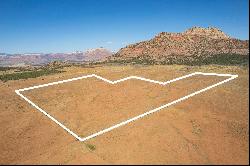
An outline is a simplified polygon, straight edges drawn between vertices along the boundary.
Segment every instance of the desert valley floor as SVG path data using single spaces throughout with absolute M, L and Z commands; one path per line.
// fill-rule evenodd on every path
M 121 66 L 111 66 L 106 65 L 90 67 L 65 67 L 63 73 L 22 80 L 0 82 L 0 164 L 42 164 L 126 164 L 173 164 L 247 164 L 249 160 L 249 118 L 249 97 L 249 71 L 247 67 L 223 66 L 212 65 L 199 67 L 181 66 L 177 65 L 163 66 L 158 65 L 150 66 L 135 65 Z M 200 72 L 230 74 L 238 74 L 239 77 L 235 79 L 150 115 L 104 134 L 83 142 L 77 140 L 15 93 L 16 89 L 77 77 L 90 74 L 95 74 L 111 80 L 116 80 L 133 75 L 161 81 L 167 81 L 194 72 Z M 129 80 L 115 85 L 111 85 L 99 80 L 92 78 L 29 91 L 23 93 L 34 102 L 82 137 L 147 111 L 220 81 L 224 79 L 214 76 L 196 76 L 172 83 L 164 87 L 137 80 Z

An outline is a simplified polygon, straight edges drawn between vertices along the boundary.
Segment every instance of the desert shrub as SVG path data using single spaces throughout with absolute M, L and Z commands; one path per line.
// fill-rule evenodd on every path
M 249 64 L 249 55 L 245 55 L 229 54 L 220 54 L 218 55 L 214 55 L 209 57 L 202 60 L 201 61 L 202 64 L 209 64 L 226 65 L 245 65 Z
M 11 67 L 0 67 L 0 71 L 6 71 L 14 69 L 18 69 L 17 68 Z
M 40 76 L 52 74 L 64 72 L 62 71 L 61 71 L 53 69 L 43 69 L 41 70 L 27 71 L 23 72 L 7 74 L 0 75 L 0 80 L 4 81 L 5 82 L 9 80 L 15 80 L 24 79 L 40 77 Z
M 85 144 L 85 145 L 89 150 L 94 151 L 96 149 L 95 145 L 89 144 Z
M 152 65 L 156 64 L 167 65 L 173 65 L 175 64 L 180 65 L 197 66 L 213 64 L 220 65 L 248 65 L 249 63 L 249 55 L 229 54 L 216 54 L 218 55 L 213 55 L 193 56 L 184 56 L 186 55 L 180 56 L 171 55 L 169 56 L 163 56 L 162 55 L 160 59 L 154 59 L 149 55 L 144 55 L 136 57 L 129 58 L 123 59 L 115 59 L 107 61 L 100 62 L 100 64 L 120 64 L 124 65 L 129 64 L 133 64 Z
M 202 56 L 184 57 L 180 57 L 180 58 L 172 56 L 167 57 L 166 56 L 164 60 L 160 61 L 160 64 L 165 65 L 171 65 L 176 64 L 180 65 L 197 66 L 213 64 L 218 65 L 248 65 L 249 63 L 249 55 L 228 54 L 227 54 L 216 54 L 218 55 Z

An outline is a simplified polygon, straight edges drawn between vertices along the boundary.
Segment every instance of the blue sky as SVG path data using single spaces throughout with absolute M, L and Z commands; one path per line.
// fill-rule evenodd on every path
M 47 53 L 52 52 L 69 52 L 77 50 L 85 50 L 90 48 L 103 47 L 116 51 L 127 44 L 145 40 L 152 38 L 158 33 L 163 31 L 172 32 L 181 32 L 193 26 L 199 26 L 206 27 L 210 26 L 217 27 L 233 37 L 243 39 L 248 39 L 249 33 L 249 15 L 248 0 L 0 0 L 0 52 L 12 53 L 41 52 Z

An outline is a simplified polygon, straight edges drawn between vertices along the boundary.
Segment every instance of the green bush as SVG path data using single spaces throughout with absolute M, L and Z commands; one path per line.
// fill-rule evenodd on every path
M 12 69 L 16 69 L 18 68 L 10 67 L 0 67 L 0 71 L 7 71 Z
M 52 74 L 59 73 L 63 72 L 64 71 L 60 71 L 53 69 L 43 69 L 41 70 L 29 71 L 17 73 L 6 74 L 0 75 L 0 80 L 4 81 L 5 82 L 9 80 L 15 80 L 24 79 L 40 77 L 40 76 Z

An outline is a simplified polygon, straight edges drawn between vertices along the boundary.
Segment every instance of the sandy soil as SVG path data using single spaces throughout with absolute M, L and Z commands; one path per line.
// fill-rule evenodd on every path
M 248 104 L 249 84 L 248 69 L 236 67 L 207 66 L 199 67 L 172 66 L 105 66 L 92 68 L 74 67 L 64 68 L 65 72 L 59 74 L 24 80 L 0 82 L 0 164 L 249 164 L 249 121 L 248 117 L 249 113 Z M 195 71 L 238 74 L 238 78 L 177 104 L 107 133 L 84 142 L 79 142 L 65 131 L 14 93 L 15 89 L 23 88 L 36 85 L 94 73 L 108 79 L 114 80 L 133 75 L 163 81 L 169 80 Z M 81 136 L 85 136 L 142 113 L 224 79 L 212 76 L 196 76 L 164 86 L 137 80 L 131 80 L 114 85 L 108 84 L 100 80 L 92 78 L 29 91 L 23 93 L 38 105 Z

